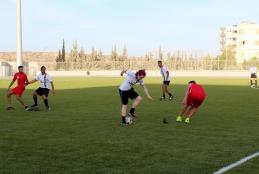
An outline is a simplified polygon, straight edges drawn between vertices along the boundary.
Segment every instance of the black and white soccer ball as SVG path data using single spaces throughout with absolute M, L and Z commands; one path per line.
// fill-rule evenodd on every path
M 130 116 L 126 116 L 126 118 L 125 119 L 127 124 L 132 124 L 133 122 L 133 118 Z

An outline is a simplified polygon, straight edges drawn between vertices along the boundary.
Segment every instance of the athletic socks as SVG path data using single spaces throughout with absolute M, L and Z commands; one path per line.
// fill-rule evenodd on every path
M 135 108 L 131 108 L 130 111 L 130 113 L 134 115 L 135 111 Z
M 253 84 L 253 80 L 250 80 L 251 87 Z M 255 86 L 257 86 L 257 80 L 255 80 Z
M 38 106 L 37 100 L 37 96 L 35 97 L 33 97 L 34 102 L 34 106 Z
M 49 107 L 48 102 L 48 100 L 46 99 L 44 99 L 44 103 L 46 107 Z
M 165 94 L 164 93 L 162 97 L 165 98 Z
M 122 122 L 122 124 L 126 124 L 126 121 L 125 116 L 121 116 Z
M 172 95 L 173 94 L 169 93 L 169 97 L 172 97 Z

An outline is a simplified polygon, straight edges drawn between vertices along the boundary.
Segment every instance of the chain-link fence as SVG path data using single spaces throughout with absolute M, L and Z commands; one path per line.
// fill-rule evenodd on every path
M 63 70 L 67 71 L 72 70 L 117 70 L 125 68 L 130 69 L 138 69 L 157 70 L 157 60 L 141 60 L 135 60 L 113 61 L 98 61 L 76 62 L 68 62 L 50 63 L 46 62 L 44 65 L 48 67 L 49 70 Z M 238 64 L 234 61 L 220 60 L 198 60 L 200 59 L 194 60 L 185 60 L 176 59 L 164 61 L 164 65 L 171 70 L 247 70 L 251 66 L 259 66 L 259 62 L 247 62 L 242 64 Z

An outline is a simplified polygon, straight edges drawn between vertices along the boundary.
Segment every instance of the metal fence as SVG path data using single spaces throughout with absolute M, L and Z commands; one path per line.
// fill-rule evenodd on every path
M 53 71 L 77 71 L 110 70 L 120 70 L 124 68 L 127 69 L 138 70 L 136 69 L 158 70 L 157 61 L 152 59 L 151 60 L 139 59 L 132 59 L 112 61 L 108 59 L 96 61 L 89 61 L 91 60 L 79 62 L 38 62 L 27 62 L 25 67 L 29 75 L 35 75 L 36 73 L 42 65 L 46 66 L 48 70 Z M 169 70 L 180 71 L 188 71 L 211 70 L 217 71 L 224 70 L 248 70 L 248 68 L 252 66 L 256 66 L 259 68 L 259 60 L 248 61 L 241 64 L 236 63 L 235 61 L 214 59 L 170 59 L 165 61 L 164 60 L 164 64 Z M 15 62 L 5 62 L 7 63 L 2 62 L 0 68 L 0 76 L 9 76 L 13 74 L 13 73 L 17 71 Z
M 138 69 L 157 70 L 157 61 L 155 60 L 127 60 L 123 61 L 99 61 L 77 62 L 69 62 L 49 63 L 47 62 L 43 65 L 48 66 L 48 69 L 53 70 L 67 70 L 65 71 L 72 70 L 117 70 L 125 68 L 132 69 Z M 200 59 L 194 60 L 184 60 L 176 59 L 174 60 L 168 60 L 164 62 L 164 64 L 168 69 L 173 70 L 246 70 L 251 66 L 258 66 L 259 64 L 252 63 L 248 63 L 238 64 L 234 61 L 220 60 L 198 60 Z

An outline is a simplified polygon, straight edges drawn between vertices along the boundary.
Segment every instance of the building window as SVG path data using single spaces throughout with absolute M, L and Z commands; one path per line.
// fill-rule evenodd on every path
M 239 44 L 241 46 L 243 46 L 247 43 L 244 41 L 240 41 Z

